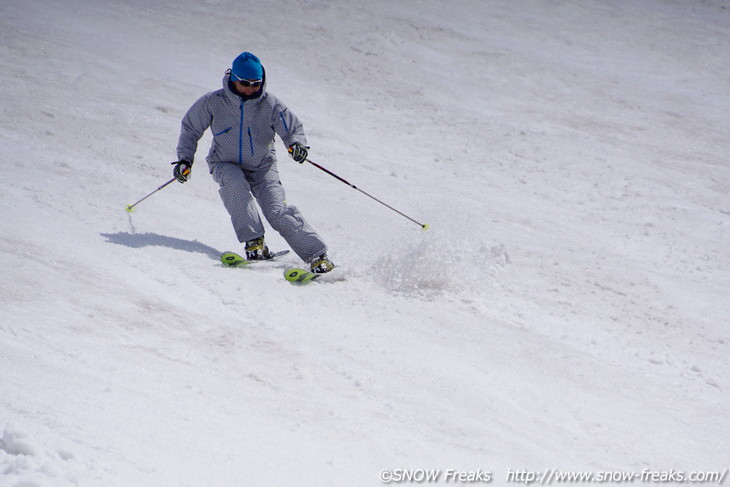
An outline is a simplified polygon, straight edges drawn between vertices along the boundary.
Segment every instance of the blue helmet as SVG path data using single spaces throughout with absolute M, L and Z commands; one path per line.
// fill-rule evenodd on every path
M 233 61 L 231 69 L 231 81 L 250 80 L 259 80 L 263 79 L 263 68 L 258 57 L 249 52 L 243 52 Z

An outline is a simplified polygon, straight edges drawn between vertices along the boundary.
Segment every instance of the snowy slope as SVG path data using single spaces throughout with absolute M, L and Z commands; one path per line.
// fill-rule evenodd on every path
M 28 1 L 4 0 L 0 6 L 0 169 L 0 486 L 90 486 L 379 485 L 382 469 L 428 468 L 492 471 L 494 485 L 505 485 L 509 469 L 609 471 L 724 470 L 728 465 L 730 235 L 730 170 L 728 166 L 730 11 L 722 0 L 622 2 L 582 1 L 275 1 L 246 4 L 224 0 L 164 2 Z M 268 70 L 269 88 L 301 116 L 308 134 L 312 159 L 431 227 L 428 232 L 312 167 L 279 157 L 286 194 L 327 240 L 345 278 L 333 283 L 293 288 L 280 275 L 295 259 L 250 269 L 222 269 L 218 253 L 239 247 L 204 163 L 210 135 L 202 139 L 192 181 L 167 187 L 129 215 L 123 209 L 170 178 L 181 116 L 201 94 L 218 88 L 223 72 L 243 49 L 259 54 Z M 273 231 L 266 238 L 276 250 L 286 244 Z

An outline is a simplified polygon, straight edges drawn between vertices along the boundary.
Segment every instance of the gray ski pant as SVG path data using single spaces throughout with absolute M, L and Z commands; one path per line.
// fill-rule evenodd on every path
M 264 227 L 255 203 L 257 202 L 270 226 L 283 237 L 294 252 L 305 262 L 309 262 L 327 251 L 327 246 L 312 227 L 306 222 L 298 209 L 294 206 L 286 204 L 284 190 L 280 180 L 275 160 L 270 160 L 253 170 L 248 170 L 235 163 L 220 162 L 208 163 L 213 179 L 220 185 L 219 194 L 229 214 L 238 239 L 242 243 L 264 235 Z

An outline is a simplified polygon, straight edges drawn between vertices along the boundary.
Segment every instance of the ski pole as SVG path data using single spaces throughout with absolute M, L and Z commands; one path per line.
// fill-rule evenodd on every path
M 321 170 L 354 189 L 358 191 L 381 204 L 382 205 L 397 213 L 420 226 L 424 231 L 429 229 L 429 224 L 420 222 L 414 219 L 400 211 L 385 203 L 379 199 L 364 191 L 348 181 L 329 170 L 307 158 L 305 160 L 314 166 Z
M 125 209 L 128 213 L 133 212 L 133 208 L 157 192 L 161 190 L 176 180 L 178 178 L 174 177 L 168 181 L 160 186 L 155 190 L 151 192 L 133 204 L 127 205 Z M 190 171 L 188 167 L 183 173 L 185 175 L 189 174 Z

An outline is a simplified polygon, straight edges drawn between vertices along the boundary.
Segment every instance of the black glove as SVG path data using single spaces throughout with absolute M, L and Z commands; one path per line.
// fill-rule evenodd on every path
M 298 142 L 292 144 L 288 149 L 289 153 L 295 162 L 302 163 L 305 161 L 308 155 L 308 151 L 309 147 L 302 144 Z
M 191 176 L 191 170 L 193 163 L 185 160 L 181 160 L 176 162 L 170 163 L 175 165 L 173 172 L 174 177 L 181 183 L 188 181 Z

